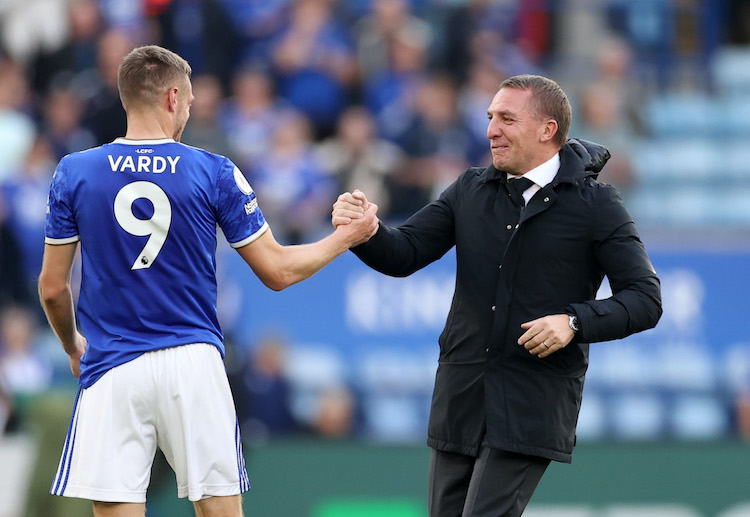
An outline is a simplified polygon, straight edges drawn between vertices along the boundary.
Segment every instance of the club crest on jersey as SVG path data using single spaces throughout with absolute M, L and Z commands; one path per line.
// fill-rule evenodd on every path
M 254 192 L 252 188 L 245 177 L 239 169 L 239 168 L 235 166 L 233 173 L 235 181 L 238 187 L 245 195 L 250 195 Z
M 133 156 L 117 156 L 116 158 L 111 155 L 107 155 L 112 172 L 150 173 L 159 174 L 167 171 L 167 168 L 173 174 L 175 173 L 177 164 L 181 157 L 179 156 L 168 156 L 164 157 L 160 156 L 151 156 L 140 154 L 135 160 Z

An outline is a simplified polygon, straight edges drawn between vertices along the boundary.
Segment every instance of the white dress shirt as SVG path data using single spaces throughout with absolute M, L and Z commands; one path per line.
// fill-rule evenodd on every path
M 523 192 L 523 197 L 526 205 L 534 194 L 552 181 L 558 172 L 560 167 L 560 157 L 558 152 L 552 158 L 531 170 L 521 176 L 533 181 L 535 183 Z M 509 174 L 507 176 L 508 179 L 519 177 Z

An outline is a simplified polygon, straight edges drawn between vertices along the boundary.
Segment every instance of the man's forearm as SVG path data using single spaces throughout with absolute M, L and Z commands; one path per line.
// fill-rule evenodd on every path
M 70 288 L 66 288 L 53 295 L 48 295 L 40 286 L 40 300 L 50 325 L 60 341 L 66 353 L 71 354 L 77 352 L 76 343 L 77 331 L 75 319 L 74 305 L 72 295 Z
M 284 288 L 306 279 L 313 275 L 349 249 L 348 243 L 335 232 L 314 243 L 290 246 L 283 248 L 280 259 L 279 270 L 283 279 L 281 284 Z

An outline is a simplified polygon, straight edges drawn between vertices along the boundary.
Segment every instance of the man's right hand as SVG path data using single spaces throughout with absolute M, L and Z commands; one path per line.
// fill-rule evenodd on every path
M 376 215 L 378 207 L 375 203 L 367 203 L 367 208 L 359 218 L 350 219 L 350 222 L 345 224 L 343 223 L 336 226 L 336 233 L 345 233 L 348 244 L 350 248 L 357 246 L 366 242 L 378 231 L 379 225 L 379 220 Z
M 69 355 L 71 371 L 76 378 L 80 378 L 80 359 L 84 354 L 86 350 L 87 346 L 87 341 L 84 336 L 77 332 L 76 335 L 76 339 L 75 348 L 73 352 L 68 354 Z
M 332 223 L 334 227 L 349 224 L 354 220 L 363 218 L 369 204 L 364 193 L 357 189 L 353 193 L 346 192 L 340 195 L 333 206 L 332 215 Z

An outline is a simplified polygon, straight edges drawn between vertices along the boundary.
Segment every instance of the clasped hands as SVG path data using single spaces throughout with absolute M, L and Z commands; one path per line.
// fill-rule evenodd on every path
M 369 226 L 372 231 L 364 238 L 356 242 L 353 246 L 361 244 L 368 241 L 377 231 L 379 224 L 379 220 L 376 215 L 378 207 L 375 203 L 368 202 L 364 193 L 359 190 L 354 190 L 352 193 L 346 192 L 340 195 L 333 206 L 332 215 L 332 224 L 336 228 L 361 220 Z

